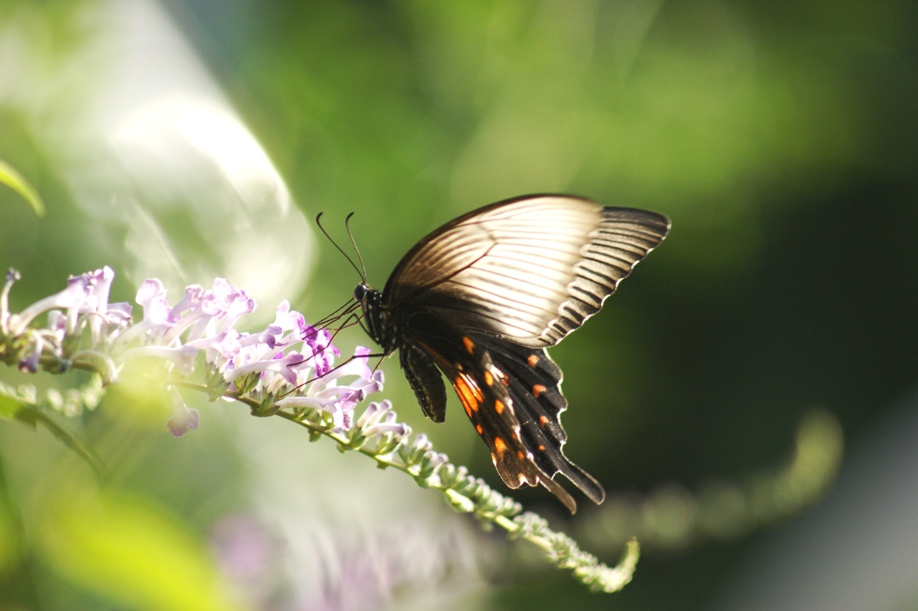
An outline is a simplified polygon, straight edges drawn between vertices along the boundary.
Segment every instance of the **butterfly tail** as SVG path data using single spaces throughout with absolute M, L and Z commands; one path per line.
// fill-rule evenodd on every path
M 606 493 L 602 485 L 594 478 L 580 467 L 565 458 L 564 465 L 558 470 L 591 500 L 598 505 L 602 503 L 605 499 Z M 546 485 L 547 488 L 552 489 Z

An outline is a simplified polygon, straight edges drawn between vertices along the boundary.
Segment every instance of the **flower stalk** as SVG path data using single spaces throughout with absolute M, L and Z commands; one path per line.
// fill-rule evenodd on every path
M 34 388 L 18 391 L 0 384 L 0 416 L 24 418 L 47 423 L 63 441 L 98 467 L 100 461 L 76 436 L 70 435 L 43 411 L 49 409 L 72 416 L 97 405 L 104 388 L 135 374 L 163 385 L 174 406 L 166 425 L 176 437 L 200 426 L 200 412 L 186 405 L 179 388 L 198 391 L 213 401 L 224 398 L 247 405 L 254 417 L 279 416 L 307 429 L 311 440 L 330 437 L 342 452 L 356 451 L 374 459 L 381 468 L 393 468 L 410 475 L 420 487 L 440 490 L 457 512 L 474 514 L 484 525 L 493 524 L 540 547 L 555 566 L 565 569 L 593 589 L 614 593 L 630 581 L 639 554 L 636 541 L 629 542 L 619 566 L 608 567 L 578 548 L 573 539 L 549 529 L 546 521 L 533 513 L 524 513 L 519 503 L 491 489 L 484 481 L 471 475 L 465 467 L 451 464 L 446 455 L 435 451 L 425 434 L 412 435 L 409 425 L 399 422 L 390 400 L 366 402 L 369 395 L 382 391 L 384 379 L 382 371 L 369 368 L 370 349 L 359 347 L 343 364 L 334 365 L 341 353 L 332 343 L 330 330 L 312 326 L 285 301 L 276 308 L 274 322 L 255 334 L 236 330 L 236 324 L 257 307 L 253 298 L 219 278 L 209 290 L 192 284 L 177 304 L 170 307 L 163 284 L 154 278 L 142 283 L 135 297 L 143 312 L 141 320 L 135 323 L 129 303 L 108 303 L 114 272 L 107 267 L 68 279 L 67 288 L 14 313 L 9 310 L 9 293 L 20 274 L 10 271 L 0 292 L 0 361 L 26 374 L 42 370 L 60 375 L 76 367 L 96 374 L 84 391 L 48 392 L 42 398 Z M 35 325 L 46 314 L 46 327 Z

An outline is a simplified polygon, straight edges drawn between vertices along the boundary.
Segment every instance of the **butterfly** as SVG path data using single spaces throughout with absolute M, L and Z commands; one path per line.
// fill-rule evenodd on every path
M 564 456 L 563 447 L 567 438 L 559 417 L 568 406 L 560 388 L 563 373 L 546 352 L 600 310 L 604 301 L 633 269 L 668 234 L 670 220 L 661 214 L 637 209 L 604 207 L 588 199 L 562 195 L 532 195 L 496 202 L 456 218 L 421 239 L 398 263 L 381 293 L 361 281 L 353 295 L 363 312 L 362 327 L 388 356 L 398 351 L 400 364 L 424 414 L 435 422 L 444 422 L 447 398 L 443 376 L 450 382 L 475 429 L 490 450 L 492 461 L 505 484 L 514 490 L 523 485 L 545 487 L 574 514 L 577 502 L 554 478 L 559 472 L 596 504 L 603 502 L 606 493 L 597 480 Z

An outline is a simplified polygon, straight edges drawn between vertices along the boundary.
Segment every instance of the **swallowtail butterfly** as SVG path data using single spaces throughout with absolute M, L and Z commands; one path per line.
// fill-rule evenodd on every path
M 490 449 L 492 461 L 506 485 L 513 488 L 543 485 L 573 513 L 577 506 L 572 496 L 553 479 L 560 472 L 597 505 L 605 499 L 604 487 L 562 453 L 567 436 L 558 418 L 568 405 L 560 389 L 562 371 L 545 352 L 599 311 L 604 301 L 633 269 L 666 236 L 671 224 L 666 216 L 638 209 L 605 207 L 587 199 L 560 195 L 535 195 L 511 199 L 485 206 L 452 220 L 423 238 L 400 260 L 381 293 L 361 281 L 353 295 L 362 308 L 364 329 L 388 356 L 398 351 L 401 365 L 425 415 L 438 423 L 444 421 L 447 396 L 443 376 L 451 383 L 475 429 Z

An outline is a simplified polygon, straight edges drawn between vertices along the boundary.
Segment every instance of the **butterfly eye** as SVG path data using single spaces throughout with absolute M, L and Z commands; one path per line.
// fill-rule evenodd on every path
M 355 287 L 354 292 L 354 296 L 355 300 L 362 302 L 366 296 L 368 288 L 365 284 L 361 283 Z

